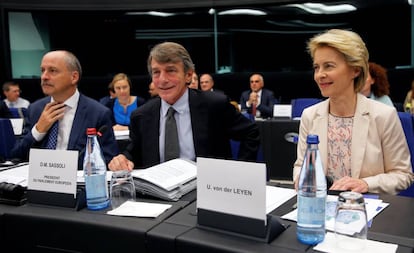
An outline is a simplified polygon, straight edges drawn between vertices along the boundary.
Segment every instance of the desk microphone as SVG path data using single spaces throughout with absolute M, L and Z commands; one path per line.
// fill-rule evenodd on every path
M 107 125 L 104 125 L 102 126 L 98 129 L 97 134 L 99 137 L 103 137 L 101 136 L 107 131 L 108 127 Z

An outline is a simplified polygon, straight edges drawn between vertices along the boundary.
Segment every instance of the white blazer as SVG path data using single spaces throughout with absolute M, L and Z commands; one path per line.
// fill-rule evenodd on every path
M 353 122 L 351 152 L 351 176 L 354 178 L 360 178 L 366 181 L 369 187 L 369 192 L 378 193 L 396 194 L 410 186 L 414 179 L 408 146 L 399 117 L 395 108 L 391 106 L 369 99 L 358 93 L 356 109 Z M 297 148 L 297 159 L 294 164 L 293 175 L 293 179 L 296 179 L 300 171 L 306 149 L 306 136 L 309 134 L 315 134 L 319 136 L 319 148 L 326 174 L 328 161 L 327 139 L 329 106 L 329 99 L 304 109 L 302 114 L 299 132 L 299 140 Z

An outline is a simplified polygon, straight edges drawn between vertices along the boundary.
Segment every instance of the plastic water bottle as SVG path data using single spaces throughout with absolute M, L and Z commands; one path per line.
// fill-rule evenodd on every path
M 307 148 L 300 174 L 298 183 L 297 204 L 297 238 L 302 243 L 310 245 L 314 245 L 324 240 L 325 234 L 325 205 L 326 207 L 327 186 L 326 179 L 318 147 L 319 139 L 317 135 L 307 135 Z
M 108 184 L 106 178 L 107 169 L 106 165 L 97 137 L 97 132 L 96 128 L 87 128 L 87 140 L 85 153 L 83 167 L 85 182 L 86 192 L 86 196 L 87 208 L 93 210 L 98 210 L 103 209 L 109 206 L 110 200 L 109 201 Z

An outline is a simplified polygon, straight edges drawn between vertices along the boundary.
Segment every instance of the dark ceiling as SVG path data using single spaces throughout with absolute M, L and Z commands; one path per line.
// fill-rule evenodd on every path
M 173 0 L 175 1 L 167 0 L 92 0 L 15 0 L 0 0 L 0 7 L 7 8 L 33 10 L 39 9 L 46 10 L 50 9 L 57 10 L 59 9 L 66 10 L 148 10 L 152 9 L 155 10 L 179 8 L 215 7 L 253 6 L 254 5 L 273 5 L 278 6 L 286 4 L 312 2 L 310 1 L 284 0 Z M 401 4 L 408 4 L 406 0 L 326 0 L 320 1 L 328 5 L 334 4 L 348 3 L 360 8 L 364 8 L 378 6 L 383 6 Z

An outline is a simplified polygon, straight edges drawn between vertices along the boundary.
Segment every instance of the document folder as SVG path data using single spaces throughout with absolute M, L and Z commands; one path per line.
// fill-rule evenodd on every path
M 198 222 L 198 226 L 201 228 L 213 230 L 220 232 L 249 238 L 255 240 L 269 243 L 286 229 L 284 225 L 280 223 L 276 216 L 267 215 L 267 224 L 266 226 L 264 220 L 253 219 L 251 218 L 227 214 L 209 210 L 198 208 L 197 214 Z

